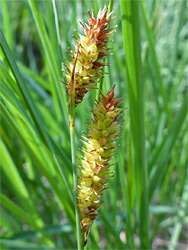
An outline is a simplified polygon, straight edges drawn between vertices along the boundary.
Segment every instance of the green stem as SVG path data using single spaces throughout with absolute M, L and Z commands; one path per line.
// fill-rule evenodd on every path
M 99 103 L 100 92 L 102 91 L 103 82 L 103 78 L 101 78 L 100 82 L 99 82 L 97 87 L 98 87 L 97 91 L 96 92 L 96 99 Z M 109 2 L 108 11 L 108 15 L 112 10 L 113 4 L 113 0 L 110 0 Z M 103 63 L 105 63 L 106 59 L 105 60 L 104 58 Z M 103 73 L 104 71 L 104 67 L 102 71 Z M 109 29 L 109 24 L 108 27 Z
M 77 241 L 77 248 L 78 250 L 82 250 L 83 249 L 81 241 L 81 236 L 80 219 L 78 205 L 77 207 L 78 202 L 77 195 L 77 191 L 76 191 L 78 187 L 77 180 L 77 176 L 76 159 L 75 150 L 76 152 L 75 145 L 75 130 L 74 126 L 75 120 L 75 89 L 74 78 L 75 70 L 78 54 L 79 49 L 80 45 L 80 41 L 79 40 L 77 47 L 77 48 L 74 65 L 71 78 L 71 94 L 70 113 L 69 121 L 70 127 L 70 132 L 71 150 L 71 155 L 73 171 L 73 179 L 75 195 L 74 196 L 75 209 L 76 223 Z
M 78 250 L 80 250 L 82 249 L 81 244 L 81 236 L 80 221 L 79 210 L 77 205 L 75 204 L 78 204 L 77 195 L 77 190 L 76 192 L 77 186 L 77 170 L 76 165 L 75 148 L 75 132 L 74 128 L 75 114 L 75 109 L 74 105 L 71 105 L 70 110 L 70 120 L 69 118 L 70 126 L 70 132 L 71 150 L 72 165 L 73 169 L 73 179 L 75 195 L 74 196 L 75 209 L 76 221 L 77 241 L 78 246 Z

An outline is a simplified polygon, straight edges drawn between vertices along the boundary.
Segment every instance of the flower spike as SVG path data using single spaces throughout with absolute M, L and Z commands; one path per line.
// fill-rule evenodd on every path
M 111 31 L 116 27 L 107 29 L 108 24 L 113 18 L 108 19 L 112 13 L 108 14 L 107 15 L 108 7 L 105 6 L 103 10 L 99 10 L 97 17 L 96 19 L 92 10 L 92 15 L 88 10 L 89 16 L 89 25 L 85 24 L 85 25 L 80 22 L 84 29 L 85 36 L 80 35 L 76 32 L 79 37 L 78 39 L 75 35 L 76 42 L 80 44 L 77 57 L 76 54 L 76 49 L 79 46 L 75 46 L 75 49 L 69 49 L 70 53 L 66 53 L 70 56 L 72 62 L 68 62 L 65 66 L 68 71 L 63 73 L 66 77 L 66 85 L 68 96 L 68 102 L 70 105 L 71 99 L 71 79 L 74 79 L 75 95 L 75 106 L 82 101 L 85 94 L 90 90 L 94 89 L 93 84 L 97 83 L 99 79 L 103 77 L 103 75 L 101 71 L 104 66 L 110 64 L 104 64 L 100 60 L 111 54 L 105 52 L 110 49 L 106 47 L 109 40 L 105 40 L 116 31 Z M 75 65 L 76 59 L 77 61 Z
M 119 129 L 120 131 L 119 122 L 120 114 L 123 109 L 119 108 L 119 106 L 121 103 L 122 99 L 115 99 L 114 92 L 115 84 L 112 89 L 108 92 L 106 97 L 101 93 L 100 98 L 101 102 L 96 101 L 95 106 L 95 110 L 92 111 L 94 119 L 90 118 L 90 125 L 88 134 L 84 133 L 88 138 L 83 137 L 82 143 L 86 147 L 81 150 L 85 156 L 81 158 L 82 167 L 80 165 L 81 174 L 78 180 L 78 199 L 79 203 L 78 203 L 80 214 L 80 219 L 81 229 L 84 234 L 84 244 L 86 244 L 90 228 L 94 221 L 98 215 L 96 212 L 100 206 L 103 202 L 101 198 L 103 190 L 107 189 L 107 180 L 113 176 L 113 172 L 109 172 L 109 168 L 112 164 L 109 163 L 116 151 L 114 150 L 117 146 L 116 141 L 119 135 Z

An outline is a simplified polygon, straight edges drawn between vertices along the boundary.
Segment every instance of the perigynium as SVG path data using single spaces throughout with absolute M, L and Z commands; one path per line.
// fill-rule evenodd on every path
M 82 232 L 84 232 L 84 244 L 86 244 L 90 228 L 96 218 L 98 209 L 103 202 L 101 199 L 103 192 L 107 187 L 107 182 L 108 178 L 112 177 L 113 173 L 109 169 L 110 165 L 109 161 L 112 159 L 114 154 L 116 154 L 116 141 L 119 136 L 119 133 L 121 128 L 119 124 L 120 123 L 119 118 L 123 115 L 121 114 L 122 108 L 119 108 L 122 99 L 115 99 L 114 92 L 115 84 L 112 89 L 108 92 L 106 98 L 101 92 L 100 101 L 95 103 L 95 108 L 92 112 L 94 117 L 89 120 L 90 123 L 87 135 L 82 142 L 85 147 L 80 150 L 85 154 L 81 160 L 82 165 L 80 166 L 81 174 L 78 180 L 79 185 L 78 188 L 78 204 L 80 213 L 81 227 Z
M 68 72 L 63 71 L 66 78 L 66 82 L 62 82 L 66 85 L 68 96 L 68 103 L 71 104 L 71 96 L 72 94 L 71 89 L 72 79 L 74 74 L 75 106 L 82 101 L 85 94 L 90 90 L 95 89 L 93 86 L 103 75 L 101 71 L 104 65 L 108 65 L 110 64 L 105 64 L 100 60 L 109 55 L 111 55 L 106 52 L 111 48 L 107 48 L 107 43 L 110 41 L 106 39 L 116 31 L 111 31 L 116 27 L 107 29 L 108 23 L 114 18 L 110 18 L 112 13 L 108 14 L 107 15 L 108 7 L 104 7 L 104 10 L 98 12 L 97 18 L 96 19 L 92 10 L 92 16 L 89 11 L 89 25 L 86 24 L 84 25 L 81 23 L 84 29 L 85 36 L 81 35 L 77 33 L 78 38 L 75 37 L 77 41 L 77 45 L 75 45 L 75 49 L 70 49 L 70 53 L 67 54 L 72 58 L 72 62 L 68 62 L 66 59 L 68 65 L 64 64 Z

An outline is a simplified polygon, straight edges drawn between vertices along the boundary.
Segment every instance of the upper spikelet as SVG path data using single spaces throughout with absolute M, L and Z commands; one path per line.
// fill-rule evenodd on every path
M 107 179 L 111 177 L 113 173 L 109 171 L 110 164 L 109 163 L 113 156 L 116 152 L 116 141 L 119 136 L 120 127 L 118 119 L 120 118 L 122 109 L 118 107 L 121 103 L 122 98 L 115 100 L 114 93 L 115 84 L 112 89 L 108 93 L 106 97 L 102 94 L 100 95 L 101 102 L 96 102 L 95 106 L 95 110 L 92 111 L 93 115 L 93 120 L 91 117 L 90 122 L 89 131 L 86 138 L 82 142 L 86 148 L 81 149 L 85 156 L 81 159 L 82 165 L 80 168 L 81 172 L 80 178 L 78 180 L 79 185 L 78 190 L 78 198 L 81 223 L 81 229 L 84 233 L 84 240 L 86 244 L 90 228 L 96 218 L 97 214 L 96 212 L 102 202 L 101 197 L 103 190 L 107 188 Z
M 75 46 L 75 50 L 70 48 L 70 53 L 67 54 L 72 58 L 72 62 L 67 61 L 68 65 L 64 65 L 66 66 L 68 72 L 64 73 L 66 77 L 66 82 L 62 82 L 66 85 L 68 94 L 68 102 L 70 105 L 71 95 L 71 89 L 72 79 L 74 79 L 75 97 L 75 105 L 81 102 L 84 96 L 89 90 L 94 89 L 93 84 L 97 82 L 102 76 L 101 70 L 104 65 L 109 65 L 101 62 L 101 59 L 111 54 L 106 53 L 107 49 L 108 50 L 107 46 L 108 40 L 105 40 L 115 31 L 111 31 L 115 28 L 107 29 L 108 23 L 114 18 L 108 19 L 112 13 L 107 15 L 108 7 L 104 7 L 104 9 L 99 11 L 96 19 L 92 10 L 92 16 L 89 11 L 89 25 L 85 24 L 86 25 L 80 24 L 84 27 L 85 37 L 77 33 L 79 37 L 77 38 L 75 37 L 77 41 L 77 46 Z M 78 51 L 78 53 L 75 52 Z

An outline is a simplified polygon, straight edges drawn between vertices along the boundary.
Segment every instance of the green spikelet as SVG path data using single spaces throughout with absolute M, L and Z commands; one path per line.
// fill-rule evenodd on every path
M 110 165 L 109 161 L 117 151 L 115 149 L 117 145 L 115 145 L 120 129 L 119 123 L 118 119 L 120 118 L 122 109 L 117 107 L 121 104 L 122 98 L 115 100 L 114 93 L 115 84 L 112 89 L 113 90 L 108 91 L 107 97 L 101 94 L 100 98 L 101 102 L 96 102 L 95 106 L 95 110 L 92 111 L 93 115 L 93 119 L 90 119 L 89 133 L 87 134 L 87 138 L 82 142 L 86 148 L 81 149 L 85 156 L 81 159 L 82 165 L 80 168 L 81 172 L 80 178 L 78 180 L 79 185 L 78 188 L 78 195 L 79 207 L 81 223 L 81 229 L 84 234 L 84 241 L 86 245 L 86 243 L 90 228 L 96 218 L 97 214 L 96 212 L 102 202 L 101 197 L 103 190 L 107 188 L 107 179 L 112 176 L 113 173 L 109 170 Z
M 93 85 L 102 77 L 101 71 L 104 65 L 100 60 L 109 55 L 111 55 L 105 52 L 110 49 L 107 46 L 108 40 L 105 40 L 115 31 L 111 31 L 115 28 L 107 29 L 108 23 L 114 18 L 108 19 L 112 13 L 107 16 L 108 7 L 104 7 L 104 9 L 99 11 L 96 20 L 92 11 L 92 16 L 88 10 L 89 16 L 89 25 L 86 24 L 85 26 L 81 23 L 84 29 L 85 36 L 78 34 L 79 38 L 75 37 L 77 41 L 76 49 L 70 49 L 70 53 L 67 54 L 72 58 L 72 62 L 67 62 L 68 65 L 63 64 L 67 69 L 67 74 L 63 71 L 66 77 L 66 82 L 62 82 L 66 85 L 68 96 L 68 102 L 70 105 L 71 95 L 71 81 L 74 74 L 75 98 L 75 105 L 81 102 L 84 96 L 89 90 L 94 89 Z M 76 64 L 74 63 L 77 59 Z M 78 50 L 78 53 L 75 51 Z

